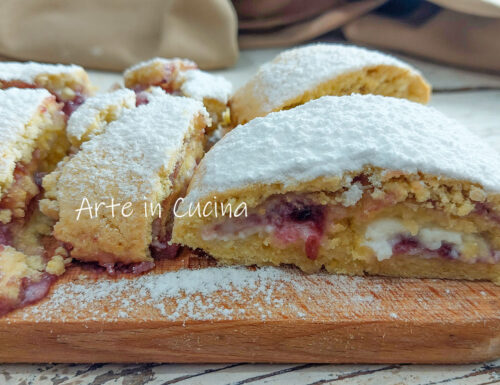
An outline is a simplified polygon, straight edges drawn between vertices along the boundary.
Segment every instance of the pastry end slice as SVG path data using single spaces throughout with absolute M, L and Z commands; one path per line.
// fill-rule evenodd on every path
M 325 268 L 332 273 L 464 279 L 486 279 L 500 284 L 500 178 L 498 172 L 500 158 L 494 150 L 456 122 L 447 118 L 434 109 L 400 99 L 369 95 L 354 95 L 339 97 L 327 96 L 290 110 L 273 113 L 238 127 L 229 133 L 206 154 L 192 180 L 188 194 L 177 210 L 172 241 L 210 253 L 220 264 L 269 265 L 294 264 L 309 273 Z
M 430 98 L 431 88 L 419 72 L 407 64 L 391 56 L 378 52 L 358 47 L 335 44 L 316 44 L 284 51 L 272 61 L 263 65 L 255 75 L 244 86 L 237 90 L 230 100 L 231 116 L 234 124 L 243 124 L 258 116 L 264 116 L 273 111 L 288 109 L 325 95 L 343 96 L 355 93 L 364 94 L 375 94 L 403 98 L 421 103 L 427 103 Z

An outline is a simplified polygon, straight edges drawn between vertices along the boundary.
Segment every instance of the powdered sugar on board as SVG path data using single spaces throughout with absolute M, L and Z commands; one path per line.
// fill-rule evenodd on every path
M 18 80 L 27 83 L 33 83 L 36 77 L 43 74 L 60 74 L 65 73 L 67 74 L 84 71 L 82 67 L 75 65 L 51 64 L 46 64 L 34 62 L 0 62 L 0 80 L 9 81 Z
M 12 175 L 15 166 L 15 162 L 19 161 L 25 151 L 27 145 L 34 145 L 34 139 L 39 133 L 33 131 L 27 135 L 27 125 L 31 120 L 43 104 L 50 98 L 55 99 L 49 92 L 44 89 L 26 89 L 10 88 L 5 90 L 0 90 L 0 187 L 6 178 Z M 29 152 L 31 155 L 32 149 Z
M 204 116 L 208 123 L 208 115 L 201 102 L 188 98 L 169 95 L 159 89 L 154 89 L 148 96 L 148 103 L 128 111 L 119 119 L 109 124 L 104 133 L 83 144 L 80 151 L 65 165 L 59 183 L 69 186 L 63 193 L 68 194 L 68 189 L 76 196 L 86 193 L 92 185 L 92 196 L 101 198 L 135 202 L 150 194 L 162 184 L 161 177 L 170 173 L 177 161 L 194 120 L 199 115 Z
M 186 71 L 180 73 L 181 81 L 182 81 L 181 92 L 186 96 L 202 101 L 205 99 L 213 99 L 225 104 L 227 103 L 232 91 L 232 84 L 221 76 L 213 75 L 209 73 L 195 69 Z
M 416 74 L 420 74 L 417 70 L 405 63 L 389 55 L 359 47 L 334 44 L 315 44 L 284 51 L 272 61 L 261 66 L 259 70 L 251 81 L 255 82 L 253 89 L 254 97 L 259 97 L 268 112 L 280 107 L 289 100 L 300 95 L 324 82 L 331 80 L 343 74 L 359 70 L 365 67 L 384 65 L 405 68 Z
M 126 89 L 120 89 L 112 92 L 100 94 L 89 98 L 73 113 L 68 121 L 67 132 L 69 139 L 79 141 L 85 136 L 91 135 L 89 128 L 97 123 L 101 114 L 109 114 L 113 116 L 113 120 L 119 118 L 124 111 L 135 107 L 136 99 L 135 94 L 132 90 Z
M 414 313 L 408 314 L 408 302 L 420 314 L 424 314 L 427 320 L 442 319 L 445 307 L 459 314 L 474 315 L 476 310 L 469 302 L 457 297 L 457 292 L 463 291 L 463 284 L 454 281 L 426 280 L 426 285 L 422 285 L 420 280 L 371 277 L 367 278 L 332 275 L 322 273 L 309 275 L 292 268 L 263 267 L 256 270 L 243 267 L 215 267 L 196 270 L 184 269 L 176 271 L 149 274 L 133 278 L 113 279 L 105 276 L 93 281 L 84 275 L 76 280 L 56 285 L 46 300 L 34 306 L 20 310 L 14 317 L 37 322 L 51 322 L 96 321 L 117 322 L 121 320 L 148 321 L 182 321 L 259 320 L 266 321 L 289 319 L 301 319 L 319 322 L 323 320 L 351 322 L 360 316 L 374 320 L 408 320 L 415 317 Z M 399 301 L 404 296 L 407 301 Z
M 481 183 L 488 190 L 500 192 L 500 156 L 485 142 L 458 123 L 446 117 L 435 109 L 401 99 L 370 95 L 354 95 L 340 97 L 326 96 L 290 110 L 276 112 L 237 127 L 219 141 L 206 155 L 195 173 L 185 205 L 207 196 L 231 189 L 241 189 L 257 183 L 268 184 L 277 182 L 290 185 L 324 176 L 341 176 L 347 171 L 361 170 L 366 164 L 393 170 L 401 170 L 412 173 L 419 171 L 431 174 Z

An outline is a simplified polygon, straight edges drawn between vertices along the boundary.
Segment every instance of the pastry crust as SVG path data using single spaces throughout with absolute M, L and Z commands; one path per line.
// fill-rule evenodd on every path
M 154 58 L 147 61 L 139 63 L 128 69 L 124 73 L 124 80 L 125 86 L 139 92 L 147 89 L 152 86 L 160 87 L 168 93 L 192 98 L 203 102 L 210 116 L 212 123 L 207 128 L 208 140 L 213 144 L 227 132 L 230 121 L 229 110 L 227 105 L 232 91 L 232 85 L 225 78 L 202 71 L 198 69 L 196 63 L 189 60 L 176 58 L 172 59 Z
M 294 264 L 309 272 L 323 268 L 334 273 L 446 278 L 485 279 L 500 283 L 500 177 L 496 171 L 500 165 L 500 158 L 494 150 L 459 124 L 447 118 L 434 109 L 400 99 L 369 95 L 353 95 L 341 97 L 326 96 L 291 110 L 278 112 L 236 128 L 222 139 L 204 158 L 193 177 L 188 194 L 180 206 L 174 224 L 173 241 L 190 247 L 203 249 L 223 264 L 267 265 Z M 237 207 L 244 204 L 247 208 L 247 215 L 228 217 L 228 204 L 234 214 Z M 221 204 L 226 206 L 226 216 L 221 215 Z M 202 215 L 195 210 L 199 203 Z
M 95 88 L 91 83 L 87 73 L 82 67 L 75 65 L 47 64 L 32 62 L 0 62 L 0 88 L 4 89 L 12 87 L 21 88 L 44 88 L 56 96 L 57 100 L 64 103 L 64 112 L 69 115 L 88 97 L 94 94 Z
M 359 47 L 334 44 L 317 44 L 288 50 L 280 54 L 272 61 L 263 65 L 255 75 L 242 87 L 235 92 L 230 101 L 231 117 L 234 124 L 243 124 L 257 117 L 266 115 L 270 112 L 293 108 L 306 102 L 327 95 L 343 96 L 354 93 L 367 94 L 376 94 L 408 99 L 420 103 L 428 103 L 432 89 L 419 72 L 407 64 L 391 56 Z
M 152 244 L 161 234 L 169 218 L 168 200 L 185 190 L 197 161 L 202 155 L 202 142 L 204 130 L 209 120 L 206 111 L 201 103 L 188 98 L 170 96 L 159 89 L 154 89 L 147 95 L 147 103 L 128 111 L 107 126 L 103 133 L 84 143 L 80 151 L 66 162 L 54 173 L 44 178 L 48 202 L 41 208 L 44 212 L 58 220 L 54 228 L 54 238 L 67 244 L 71 251 L 71 256 L 84 261 L 95 261 L 105 266 L 112 266 L 117 263 L 127 264 L 152 261 L 150 250 Z M 77 209 L 91 206 L 93 211 L 80 211 L 79 217 Z M 157 205 L 163 206 L 160 220 Z M 118 204 L 113 211 L 105 205 Z M 143 205 L 147 204 L 147 215 Z M 99 208 L 95 216 L 96 204 Z M 151 214 L 151 206 L 156 210 Z

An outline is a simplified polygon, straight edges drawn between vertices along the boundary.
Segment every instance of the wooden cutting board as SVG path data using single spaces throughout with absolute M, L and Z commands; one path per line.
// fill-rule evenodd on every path
M 291 268 L 275 269 L 211 268 L 208 260 L 186 253 L 176 261 L 163 261 L 152 273 L 131 279 L 127 275 L 113 280 L 98 272 L 75 266 L 56 284 L 47 298 L 39 304 L 19 310 L 0 320 L 0 362 L 205 362 L 243 362 L 414 363 L 465 363 L 500 358 L 500 287 L 484 282 L 350 277 L 321 274 L 305 275 Z

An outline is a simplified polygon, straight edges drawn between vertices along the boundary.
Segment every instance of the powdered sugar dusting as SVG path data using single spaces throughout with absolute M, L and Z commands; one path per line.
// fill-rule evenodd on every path
M 232 92 L 232 84 L 223 77 L 221 76 L 213 75 L 209 73 L 195 69 L 186 71 L 180 73 L 181 81 L 182 81 L 181 92 L 186 96 L 202 101 L 206 98 L 216 100 L 224 104 L 226 104 Z
M 378 300 L 371 294 L 360 295 L 356 292 L 363 281 L 360 277 L 333 276 L 328 274 L 318 274 L 307 276 L 294 269 L 267 267 L 254 270 L 243 267 L 220 267 L 195 270 L 182 269 L 178 271 L 144 275 L 138 278 L 113 280 L 103 277 L 96 281 L 82 279 L 57 286 L 46 301 L 25 311 L 36 316 L 37 321 L 66 320 L 85 318 L 100 320 L 146 317 L 160 317 L 171 321 L 255 318 L 264 320 L 285 314 L 297 316 L 301 318 L 315 316 L 304 307 L 303 299 L 312 305 L 316 301 L 324 301 L 325 291 L 334 290 L 339 294 L 350 298 L 350 307 L 338 307 L 334 312 L 343 317 L 364 310 L 378 311 Z M 380 292 L 382 287 L 375 282 L 371 287 L 372 293 Z M 287 300 L 291 296 L 299 298 L 293 303 Z M 152 309 L 154 314 L 142 311 L 146 308 Z M 69 306 L 72 310 L 70 315 L 65 312 Z
M 474 290 L 464 293 L 463 283 L 457 281 L 425 280 L 425 286 L 419 279 L 395 279 L 375 277 L 353 277 L 321 273 L 308 275 L 294 268 L 282 267 L 265 267 L 254 269 L 236 266 L 207 268 L 198 270 L 183 269 L 176 271 L 147 274 L 139 277 L 115 279 L 108 277 L 100 277 L 95 281 L 84 274 L 73 281 L 57 284 L 46 300 L 34 306 L 19 310 L 16 316 L 33 322 L 116 322 L 129 320 L 133 322 L 164 321 L 181 322 L 196 321 L 253 320 L 265 321 L 301 319 L 316 322 L 353 322 L 357 320 L 408 321 L 417 322 L 419 318 L 426 321 L 437 320 L 451 322 L 450 314 L 472 317 L 484 317 L 484 311 L 470 305 L 470 300 L 475 297 Z
M 0 185 L 7 178 L 12 175 L 16 163 L 22 156 L 26 145 L 27 131 L 26 126 L 34 116 L 44 102 L 49 98 L 53 98 L 49 92 L 44 89 L 26 89 L 10 88 L 5 90 L 0 90 Z M 28 152 L 31 154 L 32 149 Z
M 253 91 L 255 95 L 260 95 L 259 100 L 262 100 L 268 112 L 280 107 L 289 100 L 317 86 L 342 74 L 359 70 L 365 67 L 385 65 L 405 68 L 418 75 L 418 71 L 401 61 L 389 55 L 359 47 L 334 44 L 316 44 L 284 51 L 272 61 L 261 66 L 255 77 L 256 82 Z
M 492 148 L 457 122 L 446 117 L 435 109 L 401 99 L 370 95 L 353 95 L 340 97 L 326 96 L 290 110 L 272 113 L 262 118 L 257 118 L 245 125 L 237 127 L 219 141 L 204 157 L 194 177 L 185 205 L 213 193 L 242 188 L 255 183 L 281 183 L 288 185 L 311 180 L 320 176 L 340 176 L 347 171 L 357 171 L 368 165 L 414 173 L 420 171 L 431 174 L 476 182 L 493 191 L 500 191 L 500 157 Z
M 33 83 L 36 77 L 42 74 L 52 74 L 71 73 L 84 71 L 82 67 L 75 65 L 51 64 L 46 64 L 34 62 L 0 62 L 0 80 L 11 81 L 18 80 L 27 83 Z
M 168 170 L 174 167 L 183 146 L 183 142 L 195 118 L 200 115 L 204 116 L 208 123 L 208 115 L 201 102 L 188 98 L 168 95 L 159 89 L 153 89 L 152 93 L 148 94 L 149 102 L 134 109 L 126 111 L 121 118 L 109 124 L 105 132 L 82 145 L 82 149 L 64 166 L 64 170 L 59 182 L 68 186 L 78 196 L 87 191 L 89 186 L 93 186 L 93 194 L 104 199 L 125 199 L 129 201 L 137 201 L 150 194 L 161 185 L 161 170 L 168 175 Z M 75 181 L 75 175 L 79 175 L 79 179 Z
M 77 140 L 81 140 L 83 136 L 87 134 L 90 126 L 96 123 L 97 118 L 101 112 L 113 108 L 114 110 L 113 115 L 117 118 L 125 111 L 123 110 L 134 108 L 136 100 L 134 91 L 127 89 L 120 89 L 113 92 L 100 94 L 89 98 L 72 114 L 68 122 L 67 131 L 69 137 Z

